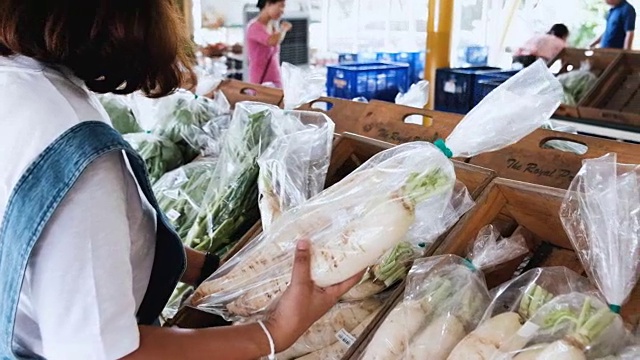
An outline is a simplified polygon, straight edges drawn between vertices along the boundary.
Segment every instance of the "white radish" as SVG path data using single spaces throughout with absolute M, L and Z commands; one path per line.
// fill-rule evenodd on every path
M 561 341 L 556 341 L 544 348 L 534 359 L 537 360 L 586 360 L 587 358 L 582 350 L 564 340 L 559 340 Z
M 456 345 L 465 337 L 466 333 L 463 324 L 454 316 L 441 316 L 435 319 L 413 338 L 408 349 L 406 358 L 410 360 L 420 360 L 424 359 L 435 360 L 445 360 Z
M 346 301 L 355 301 L 367 298 L 383 291 L 386 287 L 383 283 L 379 283 L 368 280 L 355 286 L 349 290 L 346 294 L 341 297 L 341 300 Z
M 489 319 L 464 338 L 453 350 L 447 359 L 450 360 L 489 360 L 498 353 L 498 349 L 521 328 L 521 318 L 518 313 L 510 312 L 506 312 Z
M 533 348 L 524 349 L 514 357 L 513 356 L 513 360 L 536 360 L 539 354 L 543 352 L 545 348 L 548 344 L 540 344 Z
M 285 360 L 297 358 L 303 355 L 319 350 L 332 344 L 337 341 L 336 335 L 341 329 L 350 332 L 366 319 L 373 312 L 379 309 L 382 305 L 381 301 L 374 299 L 369 299 L 361 302 L 345 303 L 340 303 L 335 306 L 326 314 L 309 328 L 296 342 L 293 346 L 278 355 L 277 358 L 281 360 Z
M 393 360 L 402 358 L 408 345 L 408 339 L 415 334 L 423 323 L 425 316 L 425 312 L 420 303 L 416 301 L 405 301 L 400 303 L 391 311 L 378 329 L 368 345 L 366 350 L 361 360 Z

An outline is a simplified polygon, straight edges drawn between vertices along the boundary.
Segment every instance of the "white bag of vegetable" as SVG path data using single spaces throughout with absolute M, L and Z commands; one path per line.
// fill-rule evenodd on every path
M 403 299 L 389 314 L 376 332 L 363 355 L 362 360 L 426 359 L 435 360 L 445 360 L 451 351 L 462 338 L 477 325 L 490 301 L 490 295 L 482 272 L 528 253 L 524 238 L 520 235 L 498 241 L 500 235 L 492 226 L 488 226 L 480 231 L 466 259 L 453 255 L 434 256 L 416 261 L 410 271 L 405 288 Z
M 460 123 L 445 142 L 440 140 L 435 144 L 420 142 L 404 144 L 377 154 L 346 178 L 299 206 L 288 210 L 272 224 L 271 228 L 237 254 L 196 290 L 191 300 L 192 304 L 203 310 L 220 314 L 227 318 L 246 317 L 263 313 L 286 288 L 290 279 L 295 244 L 301 238 L 308 238 L 312 243 L 312 276 L 317 285 L 322 287 L 339 283 L 374 265 L 383 254 L 405 239 L 415 244 L 435 240 L 421 234 L 425 225 L 440 229 L 440 234 L 446 230 L 442 225 L 434 223 L 450 204 L 456 178 L 453 165 L 447 157 L 460 156 L 469 157 L 487 151 L 496 150 L 513 143 L 537 128 L 553 113 L 561 98 L 561 86 L 543 63 L 537 63 L 508 80 L 468 114 Z
M 281 67 L 283 91 L 284 96 L 283 101 L 285 109 L 292 110 L 304 104 L 315 100 L 322 96 L 326 88 L 326 76 L 317 70 L 311 69 L 304 69 L 295 66 L 289 63 L 284 62 Z
M 526 342 L 520 334 L 528 330 L 521 325 L 528 320 L 545 304 L 556 296 L 576 291 L 597 293 L 587 279 L 564 267 L 533 268 L 492 291 L 492 299 L 484 314 L 479 326 L 458 343 L 449 355 L 448 360 L 477 360 L 504 359 L 512 349 L 522 348 Z
M 531 329 L 529 347 L 524 352 L 529 359 L 578 359 L 595 358 L 614 354 L 624 346 L 627 334 L 620 311 L 638 282 L 640 265 L 640 165 L 617 164 L 615 153 L 600 158 L 585 160 L 581 169 L 572 182 L 561 207 L 560 216 L 564 227 L 575 250 L 590 278 L 596 285 L 604 297 L 574 292 L 555 299 L 541 309 L 527 324 Z
M 259 205 L 263 229 L 267 230 L 273 221 L 279 217 L 281 213 L 302 203 L 318 193 L 323 189 L 330 160 L 335 125 L 328 117 L 311 112 L 291 111 L 285 111 L 282 116 L 288 119 L 292 119 L 292 129 L 287 129 L 281 136 L 277 136 L 260 156 L 257 161 L 260 168 L 258 179 L 259 197 Z

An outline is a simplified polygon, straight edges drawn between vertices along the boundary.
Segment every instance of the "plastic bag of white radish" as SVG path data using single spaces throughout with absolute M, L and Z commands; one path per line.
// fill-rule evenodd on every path
M 283 212 L 302 203 L 323 190 L 330 159 L 335 125 L 327 116 L 318 116 L 316 112 L 284 111 L 286 118 L 294 117 L 299 119 L 300 129 L 276 138 L 258 159 L 260 170 L 258 178 L 259 198 L 259 205 L 263 229 L 267 230 L 273 221 Z
M 491 291 L 492 299 L 477 327 L 457 344 L 447 359 L 454 360 L 480 359 L 484 360 L 509 358 L 509 353 L 513 350 L 522 348 L 526 343 L 525 336 L 519 334 L 528 332 L 527 328 L 522 326 L 526 321 L 533 317 L 540 308 L 559 295 L 577 292 L 597 294 L 597 290 L 590 284 L 589 280 L 564 267 L 545 267 L 530 270 Z
M 403 300 L 391 311 L 375 334 L 360 360 L 426 359 L 435 360 L 445 360 L 455 345 L 470 331 L 477 325 L 490 301 L 490 296 L 482 271 L 526 254 L 528 250 L 524 239 L 520 234 L 507 239 L 499 240 L 499 233 L 491 226 L 486 226 L 478 235 L 473 247 L 466 259 L 453 255 L 436 256 L 416 261 L 413 266 L 407 279 Z
M 640 165 L 617 164 L 616 154 L 609 154 L 597 159 L 585 160 L 582 169 L 574 179 L 561 207 L 560 215 L 565 229 L 588 275 L 602 293 L 603 297 L 575 292 L 557 298 L 546 305 L 525 325 L 530 329 L 527 347 L 519 356 L 525 359 L 590 359 L 614 354 L 624 346 L 627 333 L 623 320 L 619 313 L 638 281 L 640 261 Z
M 504 97 L 493 97 L 493 101 L 484 101 L 467 116 L 446 140 L 434 144 L 423 142 L 403 144 L 375 155 L 349 176 L 300 205 L 286 211 L 260 236 L 226 263 L 196 290 L 190 303 L 202 310 L 219 314 L 227 318 L 244 317 L 262 314 L 286 288 L 289 283 L 295 245 L 300 238 L 308 238 L 312 244 L 312 277 L 318 286 L 329 286 L 344 281 L 375 264 L 380 257 L 399 243 L 406 240 L 414 244 L 431 243 L 448 228 L 440 220 L 451 218 L 443 215 L 452 202 L 456 180 L 453 163 L 447 157 L 474 155 L 510 145 L 537 128 L 555 111 L 562 97 L 562 87 L 543 63 L 537 63 L 516 75 L 501 86 Z

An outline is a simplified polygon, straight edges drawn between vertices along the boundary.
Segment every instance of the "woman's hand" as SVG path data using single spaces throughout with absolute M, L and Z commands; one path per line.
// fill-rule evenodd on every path
M 280 31 L 283 32 L 287 32 L 291 30 L 292 29 L 292 25 L 290 22 L 284 21 L 280 23 Z
M 361 280 L 363 273 L 359 274 L 344 282 L 327 288 L 321 288 L 315 285 L 311 276 L 311 262 L 310 243 L 306 240 L 300 240 L 297 245 L 291 283 L 277 303 L 273 311 L 265 323 L 274 338 L 277 353 L 289 347 L 315 322 L 336 304 L 340 297 Z

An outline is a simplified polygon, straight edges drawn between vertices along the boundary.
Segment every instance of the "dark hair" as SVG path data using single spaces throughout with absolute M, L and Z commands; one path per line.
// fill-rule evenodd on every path
M 168 0 L 84 0 L 80 1 L 64 0 L 1 0 L 0 5 L 0 56 L 19 54 L 56 66 L 65 66 L 85 82 L 88 88 L 95 92 L 125 94 L 140 90 L 152 97 L 159 97 L 170 93 L 181 85 L 195 79 L 191 69 L 192 61 L 188 53 L 189 42 L 177 8 Z
M 557 37 L 562 39 L 568 37 L 569 33 L 569 30 L 566 25 L 562 24 L 554 24 L 549 31 L 548 34 L 553 35 Z
M 274 4 L 285 1 L 286 0 L 258 0 L 257 7 L 261 10 L 263 10 L 266 6 L 267 5 Z

